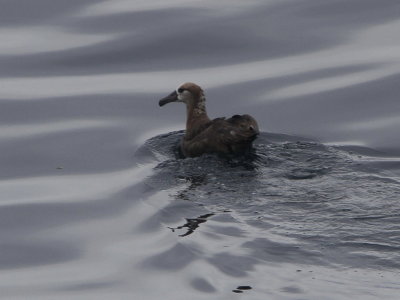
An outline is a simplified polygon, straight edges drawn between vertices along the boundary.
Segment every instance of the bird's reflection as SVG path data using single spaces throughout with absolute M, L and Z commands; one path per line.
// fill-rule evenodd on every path
M 209 213 L 200 216 L 196 218 L 186 218 L 186 223 L 180 226 L 176 227 L 167 227 L 170 229 L 174 232 L 177 230 L 184 229 L 186 229 L 186 232 L 178 236 L 183 237 L 184 237 L 189 235 L 193 233 L 200 225 L 201 224 L 206 222 L 208 218 L 216 214 L 212 213 Z

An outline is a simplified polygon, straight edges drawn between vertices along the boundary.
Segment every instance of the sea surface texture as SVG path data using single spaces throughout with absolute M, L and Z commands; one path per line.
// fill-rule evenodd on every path
M 272 300 L 400 299 L 400 2 L 396 0 L 268 0 L 264 1 L 214 0 L 0 0 L 0 299 L 141 299 L 147 300 L 227 299 Z M 251 153 L 245 157 L 220 157 L 212 155 L 183 159 L 178 156 L 177 146 L 184 133 L 186 110 L 183 104 L 172 103 L 160 109 L 157 102 L 185 81 L 195 82 L 205 89 L 209 114 L 211 118 L 248 113 L 258 120 L 261 132 Z

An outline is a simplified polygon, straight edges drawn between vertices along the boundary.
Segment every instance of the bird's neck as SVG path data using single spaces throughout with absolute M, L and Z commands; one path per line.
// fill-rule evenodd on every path
M 197 134 L 203 130 L 210 121 L 210 120 L 207 114 L 205 104 L 205 100 L 204 96 L 194 103 L 189 103 L 187 106 L 187 115 L 186 128 L 185 139 L 190 139 L 197 135 Z

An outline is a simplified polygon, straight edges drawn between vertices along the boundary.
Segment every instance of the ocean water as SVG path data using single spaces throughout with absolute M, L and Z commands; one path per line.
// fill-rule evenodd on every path
M 164 1 L 114 0 L 0 0 L 0 299 L 400 299 L 400 39 L 400 3 L 396 0 L 290 0 L 248 1 L 168 0 Z M 257 118 L 261 131 L 250 157 L 226 158 L 209 155 L 187 159 L 180 159 L 175 152 L 185 125 L 185 107 L 178 103 L 159 108 L 157 102 L 184 81 L 196 82 L 205 89 L 210 118 L 247 113 Z

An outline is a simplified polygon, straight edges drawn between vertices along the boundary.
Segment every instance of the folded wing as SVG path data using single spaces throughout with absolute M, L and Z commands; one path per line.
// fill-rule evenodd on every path
M 246 153 L 251 147 L 252 143 L 259 133 L 258 125 L 254 118 L 248 115 L 235 115 L 228 119 L 220 118 L 212 120 L 206 128 L 194 137 L 188 140 L 184 138 L 181 145 L 181 149 L 184 155 L 188 157 L 193 157 L 201 155 L 203 153 L 237 154 Z

